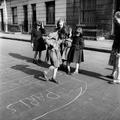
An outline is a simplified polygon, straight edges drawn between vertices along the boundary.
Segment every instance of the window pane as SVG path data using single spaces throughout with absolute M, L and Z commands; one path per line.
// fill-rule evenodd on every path
M 46 23 L 49 24 L 55 24 L 55 2 L 46 2 Z
M 13 24 L 17 24 L 18 23 L 17 16 L 17 7 L 13 7 L 12 10 L 12 14 Z

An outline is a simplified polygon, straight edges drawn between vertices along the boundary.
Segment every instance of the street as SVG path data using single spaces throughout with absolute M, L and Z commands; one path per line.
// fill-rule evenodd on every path
M 106 78 L 105 76 L 111 74 L 112 70 L 112 67 L 108 65 L 109 55 L 111 54 L 100 52 L 94 51 L 84 50 L 85 60 L 80 67 L 80 73 L 77 75 L 68 75 L 63 71 L 59 71 L 57 75 L 57 79 L 59 82 L 59 84 L 56 84 L 49 81 L 45 81 L 43 77 L 43 71 L 47 69 L 49 65 L 44 62 L 40 64 L 36 65 L 32 63 L 33 53 L 32 48 L 30 42 L 11 40 L 13 39 L 4 39 L 0 38 L 0 120 L 119 120 L 120 118 L 120 85 L 116 84 L 110 84 L 111 79 Z M 45 57 L 45 50 L 42 54 L 42 60 L 44 61 Z M 71 65 L 74 70 L 75 65 L 71 64 Z

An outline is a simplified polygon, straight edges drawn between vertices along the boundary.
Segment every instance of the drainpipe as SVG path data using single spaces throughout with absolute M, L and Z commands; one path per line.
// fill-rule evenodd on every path
M 8 32 L 8 16 L 7 9 L 7 5 L 6 0 L 4 0 L 4 4 L 5 16 L 5 32 Z

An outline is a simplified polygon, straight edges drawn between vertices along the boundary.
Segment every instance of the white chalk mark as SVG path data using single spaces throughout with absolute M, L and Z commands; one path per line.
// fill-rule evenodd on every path
M 81 86 L 80 89 L 80 94 L 79 92 L 78 96 L 76 96 L 73 100 L 66 104 L 62 106 L 57 108 L 45 113 L 45 114 L 39 116 L 31 120 L 36 120 L 41 118 L 51 113 L 59 110 L 65 107 L 66 107 L 71 104 L 75 101 L 81 96 L 84 95 L 85 91 L 86 93 L 87 87 L 87 82 L 78 80 L 78 79 L 71 77 L 72 78 L 77 81 L 82 82 L 85 84 L 85 89 L 83 90 Z M 55 88 L 56 87 L 52 87 L 51 89 Z M 66 81 L 65 83 L 67 83 Z M 63 84 L 64 84 L 64 83 L 63 82 Z
M 82 92 L 82 88 L 80 88 L 80 92 L 77 97 L 76 96 L 73 100 L 66 104 L 62 106 L 57 108 L 45 113 L 46 114 L 44 114 L 33 119 L 31 120 L 36 120 L 41 118 L 45 116 L 46 116 L 46 115 L 59 110 L 69 105 L 75 101 L 80 97 Z
M 20 102 L 30 109 L 31 107 L 27 104 L 21 100 L 18 101 Z
M 47 98 L 53 99 L 57 99 L 61 97 L 60 96 L 52 92 L 48 91 L 50 93 L 47 94 Z M 53 95 L 57 97 L 52 97 L 49 95 Z
M 11 113 L 15 113 L 16 111 L 17 110 L 13 108 L 9 108 L 14 104 L 9 104 L 6 108 L 10 110 L 11 111 L 13 112 Z M 17 103 L 17 102 L 16 101 L 16 103 Z
M 45 99 L 42 93 L 39 93 L 32 95 L 32 97 L 37 98 L 39 100 L 45 101 Z

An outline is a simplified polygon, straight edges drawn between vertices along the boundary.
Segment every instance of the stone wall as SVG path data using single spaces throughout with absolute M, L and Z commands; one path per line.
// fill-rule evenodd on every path
M 18 24 L 19 25 L 23 24 L 24 18 L 24 16 L 23 5 L 27 5 L 28 9 L 28 30 L 31 31 L 32 15 L 31 3 L 32 4 L 36 4 L 36 14 L 37 20 L 43 21 L 43 22 L 45 26 L 46 24 L 47 28 L 49 28 L 49 25 L 47 26 L 46 21 L 46 6 L 45 2 L 52 1 L 54 0 L 7 0 L 7 4 L 8 20 L 8 24 L 11 24 L 9 25 L 13 24 L 12 17 L 12 12 L 11 8 L 13 7 L 17 7 Z M 58 19 L 62 18 L 62 19 L 66 20 L 66 0 L 55 0 L 55 23 L 56 23 Z M 56 25 L 51 25 L 54 26 Z

